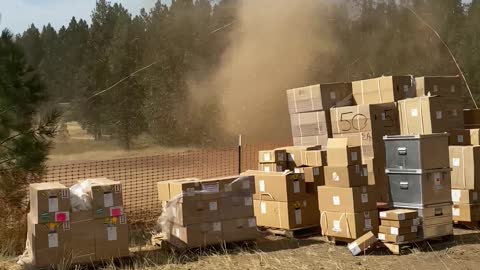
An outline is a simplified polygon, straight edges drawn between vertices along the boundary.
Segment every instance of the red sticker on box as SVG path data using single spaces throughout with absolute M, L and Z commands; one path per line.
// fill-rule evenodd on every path
M 69 221 L 69 213 L 67 212 L 59 212 L 55 213 L 55 221 L 61 223 L 68 221 Z
M 120 207 L 113 207 L 115 208 L 110 208 L 110 216 L 114 217 L 118 217 L 123 215 L 123 209 Z

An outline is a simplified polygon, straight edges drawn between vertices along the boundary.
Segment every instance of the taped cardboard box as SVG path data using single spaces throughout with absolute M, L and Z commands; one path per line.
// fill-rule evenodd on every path
M 287 91 L 287 96 L 289 111 L 291 114 L 296 113 L 312 111 L 327 110 L 335 106 L 348 106 L 353 104 L 351 83 L 330 83 L 328 84 L 322 84 L 314 85 L 288 90 Z
M 71 244 L 70 242 L 71 249 L 71 262 L 80 264 L 85 263 L 91 263 L 96 260 L 95 253 L 95 227 L 96 225 L 94 221 L 93 214 L 91 211 L 81 211 L 77 212 L 71 212 Z
M 418 226 L 400 227 L 389 227 L 382 225 L 380 225 L 379 228 L 379 232 L 381 233 L 395 235 L 402 235 L 412 233 L 417 233 L 418 231 Z
M 274 201 L 254 200 L 254 208 L 258 226 L 269 227 L 283 229 L 293 229 L 306 227 L 318 224 L 320 216 L 315 196 L 308 194 L 304 194 L 303 198 L 295 201 L 284 202 Z
M 302 199 L 305 193 L 305 182 L 303 174 L 301 174 L 290 172 L 272 172 L 268 173 L 260 171 L 248 171 L 245 173 L 254 175 L 255 179 L 256 193 L 252 196 L 256 200 L 288 201 Z
M 362 212 L 376 209 L 377 197 L 377 192 L 375 186 L 369 186 L 345 188 L 336 187 L 320 186 L 318 189 L 318 202 L 320 211 L 339 212 Z
M 416 219 L 418 216 L 418 212 L 417 210 L 407 209 L 395 209 L 393 210 L 383 211 L 379 213 L 380 219 L 383 220 L 407 220 Z
M 411 98 L 416 96 L 415 82 L 413 76 L 385 76 L 387 77 L 382 77 L 352 82 L 352 90 L 355 104 L 373 104 L 391 102 L 395 102 L 407 98 Z
M 417 233 L 412 233 L 401 235 L 396 235 L 381 233 L 378 234 L 378 239 L 385 242 L 396 243 L 403 243 L 413 241 L 419 238 Z
M 182 249 L 187 248 L 193 248 L 204 247 L 209 245 L 218 244 L 222 242 L 223 237 L 222 222 L 218 221 L 219 222 L 200 223 L 183 226 L 168 222 L 162 225 L 162 232 L 167 241 L 178 248 Z
M 435 95 L 442 96 L 458 98 L 463 98 L 464 94 L 461 88 L 461 81 L 459 76 L 427 76 L 423 77 L 416 77 L 416 84 L 417 96 L 431 96 Z
M 346 107 L 331 108 L 332 130 L 332 134 L 343 134 L 363 132 L 372 132 L 374 137 L 386 135 L 398 135 L 400 130 L 398 116 L 398 109 L 395 103 L 385 103 L 381 104 L 361 105 Z
M 114 216 L 119 216 L 123 215 L 123 205 L 122 190 L 120 181 L 114 181 L 104 178 L 94 179 L 94 183 L 91 185 L 92 207 L 95 218 L 102 218 Z
M 288 169 L 292 170 L 292 171 L 297 167 L 307 166 L 307 162 L 306 155 L 307 150 L 321 150 L 322 146 L 290 146 L 288 147 L 282 147 L 274 149 L 276 150 L 286 150 L 287 154 L 287 163 Z
M 258 170 L 266 172 L 282 172 L 286 170 L 287 170 L 286 162 L 284 166 L 276 164 L 277 163 L 262 163 L 258 165 Z
M 452 169 L 451 176 L 452 180 L 452 189 L 463 189 L 476 190 L 480 189 L 480 173 L 479 169 L 480 163 L 480 146 L 449 146 L 449 150 L 450 166 Z
M 377 235 L 379 223 L 377 210 L 370 210 L 372 211 L 352 212 L 337 212 L 323 211 L 321 212 L 320 223 L 323 235 L 351 239 L 356 239 L 370 231 Z
M 71 252 L 68 245 L 71 241 L 70 222 L 68 221 L 61 223 L 36 223 L 37 218 L 33 213 L 29 213 L 27 217 L 27 240 L 30 245 L 28 248 L 31 256 L 32 262 L 33 265 L 39 268 L 46 268 L 53 267 L 60 264 L 66 263 L 66 259 Z
M 185 196 L 193 196 L 195 193 L 195 191 L 200 191 L 202 188 L 200 184 L 200 180 L 196 178 L 186 178 L 184 179 L 178 179 L 166 181 L 161 181 L 157 183 L 158 197 L 160 201 L 169 201 L 175 197 L 181 194 Z
M 470 129 L 476 129 L 480 128 L 480 109 L 464 109 L 463 112 L 464 120 L 464 124 L 465 128 Z
M 470 133 L 470 143 L 468 144 L 475 145 L 480 145 L 480 129 L 476 128 L 478 129 L 469 129 Z
M 329 137 L 329 136 L 325 134 L 323 135 L 309 136 L 297 137 L 293 137 L 293 145 L 296 146 L 306 146 L 304 147 L 313 146 L 322 146 L 326 145 Z
M 414 218 L 416 219 L 400 220 L 391 220 L 381 219 L 381 225 L 388 227 L 392 227 L 401 228 L 405 227 L 418 226 L 420 225 L 420 221 L 419 218 Z
M 242 193 L 249 194 L 255 192 L 255 181 L 253 175 L 242 174 L 244 175 L 235 175 L 231 176 L 219 177 L 204 179 L 200 180 L 201 185 L 203 191 L 207 191 L 211 193 L 220 192 L 225 192 Z M 219 185 L 217 190 L 216 185 Z
M 338 134 L 334 134 L 332 138 L 348 138 L 348 146 L 356 146 L 361 147 L 361 152 L 362 160 L 375 157 L 380 160 L 385 160 L 385 145 L 382 137 L 378 136 L 374 139 L 371 132 L 360 132 L 358 133 Z
M 300 168 L 295 168 L 295 173 L 302 173 L 304 176 L 306 188 L 306 193 L 311 194 L 317 194 L 317 187 L 325 185 L 324 172 L 324 167 L 302 167 Z
M 454 221 L 472 222 L 479 221 L 480 221 L 480 204 L 454 204 L 452 207 L 452 217 Z
M 449 141 L 449 145 L 471 145 L 470 130 L 466 129 L 454 129 L 450 131 Z
M 30 208 L 31 218 L 33 223 L 41 223 L 64 222 L 69 220 L 70 202 L 70 196 L 69 189 L 65 186 L 57 182 L 53 182 L 49 183 L 45 182 L 46 183 L 40 183 L 30 184 L 29 189 Z
M 454 129 L 462 129 L 464 118 L 462 113 L 462 106 L 463 104 L 452 98 L 434 96 L 432 97 L 418 97 L 416 98 L 403 100 L 398 102 L 401 134 L 403 135 L 426 134 L 449 132 Z
M 320 111 L 308 112 L 302 113 L 290 114 L 291 125 L 292 135 L 295 137 L 313 136 L 320 135 L 327 135 L 331 136 L 331 124 L 330 113 L 327 109 L 327 111 Z
M 322 166 L 326 166 L 327 164 L 327 154 L 326 150 L 309 150 L 307 151 L 306 152 L 306 165 L 312 167 Z
M 173 222 L 182 226 L 198 223 L 213 222 L 221 220 L 223 216 L 222 205 L 222 198 L 202 199 L 198 197 L 183 197 L 169 201 L 161 215 L 165 214 L 168 218 L 168 221 Z
M 362 164 L 361 153 L 361 148 L 356 146 L 348 146 L 348 139 L 344 138 L 333 138 L 328 140 L 327 146 L 327 150 L 328 162 L 329 166 L 341 166 L 358 165 Z
M 377 242 L 377 238 L 376 237 L 372 232 L 369 232 L 352 242 L 348 244 L 348 248 L 352 254 L 353 255 L 355 256 L 360 254 L 376 242 Z
M 127 217 L 124 215 L 119 217 L 111 217 L 94 220 L 95 250 L 95 256 L 96 260 L 110 260 L 113 258 L 118 258 L 125 257 L 130 255 L 129 248 L 129 234 L 127 221 Z
M 251 194 L 249 195 L 237 194 L 233 194 L 230 196 L 221 198 L 220 206 L 221 208 L 220 210 L 222 214 L 220 219 L 227 219 L 244 218 L 254 216 L 253 203 L 253 198 Z
M 325 185 L 332 187 L 353 187 L 368 186 L 368 174 L 367 165 L 353 165 L 351 166 L 336 167 L 328 166 L 324 167 L 325 177 Z
M 245 241 L 250 240 L 254 240 L 261 236 L 257 229 L 256 219 L 253 215 L 245 218 L 239 218 L 226 220 L 222 221 L 222 225 L 223 231 L 222 237 L 223 241 L 228 242 Z
M 478 203 L 480 202 L 478 194 L 478 191 L 472 190 L 451 189 L 452 198 L 452 202 L 456 203 L 469 204 L 473 204 Z
M 282 164 L 286 163 L 287 159 L 287 155 L 286 150 L 262 150 L 260 151 L 259 152 L 259 163 L 273 163 Z

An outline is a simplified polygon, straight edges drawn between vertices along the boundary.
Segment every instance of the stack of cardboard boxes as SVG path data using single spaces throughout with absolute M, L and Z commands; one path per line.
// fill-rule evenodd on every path
M 259 170 L 267 172 L 275 172 L 273 171 L 281 172 L 285 171 L 287 168 L 287 154 L 286 150 L 282 150 L 278 149 L 279 150 L 265 150 L 259 151 Z
M 303 174 L 291 172 L 292 171 L 280 172 L 247 171 L 243 174 L 255 176 L 255 187 L 256 193 L 253 195 L 255 216 L 257 219 L 258 226 L 289 230 L 310 227 L 319 225 L 319 213 L 315 194 L 310 194 L 306 192 L 305 178 Z
M 417 231 L 418 233 L 418 226 L 420 223 L 418 217 L 418 213 L 416 210 L 406 209 L 397 209 L 395 210 L 384 211 L 379 213 L 380 217 L 380 225 L 379 230 L 378 239 L 382 241 L 396 244 L 414 241 L 418 238 Z
M 256 220 L 254 215 L 252 195 L 255 191 L 255 185 L 253 176 L 246 175 L 199 180 L 194 178 L 158 182 L 158 195 L 164 207 L 160 222 L 165 239 L 180 249 L 202 247 L 227 242 L 232 242 L 257 239 L 258 235 Z
M 336 106 L 347 106 L 352 105 L 352 89 L 350 83 L 334 83 L 328 84 L 315 85 L 288 90 L 287 95 L 288 104 L 290 115 L 294 147 L 296 146 L 326 145 L 327 140 L 331 135 L 331 125 L 329 109 Z
M 324 235 L 335 237 L 342 239 L 355 239 L 370 231 L 378 234 L 378 212 L 376 208 L 377 196 L 377 192 L 374 186 L 368 186 L 367 168 L 362 164 L 360 147 L 349 147 L 346 137 L 345 138 L 329 139 L 327 147 L 327 152 L 328 166 L 324 167 L 325 175 L 325 186 L 318 187 L 318 204 L 321 215 L 320 222 L 322 229 Z

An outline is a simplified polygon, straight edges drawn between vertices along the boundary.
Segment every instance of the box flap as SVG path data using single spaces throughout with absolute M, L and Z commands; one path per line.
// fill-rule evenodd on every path
M 334 149 L 343 148 L 347 148 L 348 144 L 348 138 L 329 138 L 327 142 L 327 149 Z

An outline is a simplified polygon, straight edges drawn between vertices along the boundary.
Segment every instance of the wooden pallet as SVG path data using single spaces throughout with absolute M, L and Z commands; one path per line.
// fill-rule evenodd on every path
M 292 229 L 284 229 L 265 227 L 260 228 L 260 230 L 265 232 L 269 234 L 287 237 L 288 238 L 304 238 L 320 234 L 321 233 L 320 226 L 316 225 L 312 225 L 312 226 L 305 227 Z
M 480 221 L 473 221 L 469 222 L 461 221 L 453 221 L 454 225 L 468 229 L 472 230 L 476 230 L 480 229 Z
M 383 245 L 390 250 L 393 254 L 398 255 L 402 254 L 402 250 L 410 250 L 417 247 L 423 248 L 429 246 L 429 242 L 433 241 L 438 242 L 453 242 L 454 240 L 454 236 L 452 235 L 447 235 L 445 236 L 444 236 L 433 238 L 419 240 L 407 241 L 409 242 L 396 243 L 382 242 Z
M 183 248 L 175 246 L 171 244 L 167 241 L 164 239 L 163 235 L 159 234 L 152 236 L 151 241 L 153 246 L 156 246 L 162 249 L 167 249 L 177 251 L 179 252 L 189 250 L 193 250 L 198 248 L 191 248 L 187 247 Z M 224 243 L 213 244 L 206 247 L 201 247 L 204 248 L 210 248 L 214 249 L 220 247 L 224 248 L 231 249 L 238 247 L 250 247 L 256 245 L 256 240 L 244 240 L 244 241 L 222 242 Z

